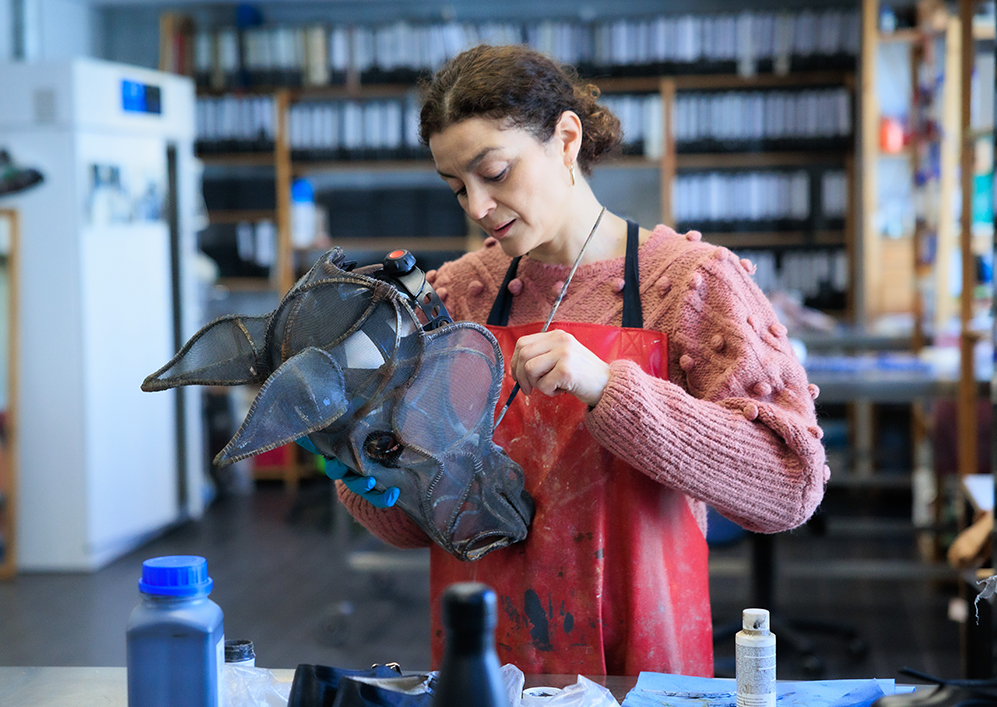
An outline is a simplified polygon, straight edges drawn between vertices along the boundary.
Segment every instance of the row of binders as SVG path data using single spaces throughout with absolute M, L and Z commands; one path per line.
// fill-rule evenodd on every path
M 663 105 L 659 94 L 646 95 L 602 95 L 599 100 L 605 106 L 620 120 L 624 151 L 630 154 L 639 154 L 653 160 L 662 157 L 664 144 Z
M 384 151 L 390 156 L 419 155 L 423 150 L 419 137 L 420 105 L 416 98 L 410 97 L 404 100 L 393 99 L 387 100 L 317 102 L 299 103 L 291 106 L 289 118 L 289 146 L 294 152 L 333 153 L 362 153 L 368 151 Z
M 369 150 L 405 150 L 413 154 L 423 154 L 419 138 L 419 122 L 420 104 L 417 96 L 413 93 L 401 98 L 358 100 L 305 101 L 292 104 L 289 113 L 289 145 L 293 151 L 344 152 Z M 240 96 L 230 94 L 218 97 L 200 97 L 196 106 L 196 127 L 199 146 L 204 149 L 269 149 L 274 139 L 275 121 L 275 100 L 265 96 Z M 652 157 L 660 157 L 662 144 L 661 101 L 655 96 L 621 96 L 604 96 L 602 102 L 620 118 L 625 141 L 637 151 Z
M 742 12 L 737 14 L 667 15 L 583 21 L 418 23 L 402 21 L 376 26 L 324 25 L 197 29 L 193 38 L 194 70 L 199 84 L 220 89 L 250 85 L 324 85 L 340 83 L 352 75 L 370 80 L 403 80 L 435 70 L 462 51 L 479 44 L 525 44 L 590 73 L 642 67 L 658 70 L 695 70 L 695 64 L 732 64 L 743 74 L 753 74 L 763 65 L 778 73 L 789 72 L 793 60 L 823 60 L 843 57 L 853 62 L 859 51 L 860 19 L 857 11 L 836 9 L 806 10 L 795 12 Z
M 218 98 L 197 98 L 195 116 L 196 138 L 200 149 L 220 148 L 224 145 L 226 150 L 242 149 L 271 149 L 275 138 L 276 104 L 272 96 L 239 96 L 230 95 Z
M 811 219 L 811 173 L 803 170 L 788 172 L 768 171 L 730 172 L 709 172 L 678 175 L 673 184 L 672 199 L 675 221 L 680 224 L 768 221 L 806 221 Z M 825 219 L 839 219 L 845 216 L 848 204 L 847 179 L 843 170 L 829 170 L 819 173 L 821 196 L 820 212 Z
M 797 138 L 816 140 L 847 137 L 851 131 L 850 94 L 844 89 L 825 90 L 736 92 L 682 95 L 675 101 L 673 121 L 678 149 L 695 143 L 722 142 L 728 148 L 732 142 L 775 141 Z M 368 100 L 305 101 L 292 104 L 289 115 L 289 139 L 292 150 L 345 151 L 372 149 L 405 150 L 413 154 L 421 154 L 418 132 L 420 106 L 415 93 L 399 98 Z M 196 123 L 198 140 L 202 148 L 267 149 L 275 137 L 275 103 L 271 96 L 238 96 L 230 94 L 218 97 L 200 97 L 197 102 Z M 603 95 L 599 100 L 620 119 L 625 152 L 660 159 L 664 145 L 663 106 L 659 94 L 631 95 Z
M 754 278 L 757 285 L 768 294 L 778 291 L 799 293 L 804 299 L 817 298 L 828 291 L 838 293 L 847 293 L 849 282 L 847 253 L 842 249 L 793 250 L 777 253 L 770 250 L 738 250 L 737 254 L 752 261 L 756 267 Z
M 737 92 L 683 93 L 677 96 L 674 105 L 674 133 L 677 142 L 782 140 L 787 138 L 818 139 L 848 137 L 853 131 L 851 96 L 849 89 L 841 88 Z

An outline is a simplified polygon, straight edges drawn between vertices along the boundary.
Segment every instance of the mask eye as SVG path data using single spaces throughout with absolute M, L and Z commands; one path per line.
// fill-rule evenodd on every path
M 364 443 L 364 450 L 367 456 L 380 463 L 385 464 L 390 464 L 397 460 L 404 448 L 395 435 L 389 432 L 377 431 L 369 434 Z

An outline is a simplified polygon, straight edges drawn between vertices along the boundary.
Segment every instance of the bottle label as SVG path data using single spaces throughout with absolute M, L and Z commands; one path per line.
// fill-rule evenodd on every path
M 736 694 L 736 707 L 773 707 L 776 703 L 776 694 L 774 692 L 764 695 L 748 695 L 740 693 Z
M 775 703 L 776 650 L 774 644 L 765 646 L 750 646 L 738 645 L 736 653 L 736 682 L 737 686 L 736 701 L 737 707 L 772 707 Z

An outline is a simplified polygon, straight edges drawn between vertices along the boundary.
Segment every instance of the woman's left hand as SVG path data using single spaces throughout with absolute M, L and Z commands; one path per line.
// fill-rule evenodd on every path
M 609 380 L 609 365 L 580 343 L 570 334 L 561 330 L 553 329 L 547 332 L 523 336 L 518 340 L 510 362 L 511 374 L 521 387 L 523 392 L 528 395 L 535 389 L 549 396 L 567 392 L 592 407 L 598 403 Z

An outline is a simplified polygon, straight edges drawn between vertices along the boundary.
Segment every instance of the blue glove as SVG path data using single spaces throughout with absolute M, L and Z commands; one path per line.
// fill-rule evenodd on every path
M 371 476 L 364 476 L 356 473 L 336 458 L 327 458 L 323 456 L 326 476 L 334 480 L 341 479 L 350 491 L 359 495 L 376 507 L 385 508 L 393 506 L 398 498 L 400 491 L 397 487 L 391 487 L 382 492 L 373 490 L 377 480 Z M 296 440 L 297 444 L 310 453 L 322 456 L 307 437 L 303 437 Z

